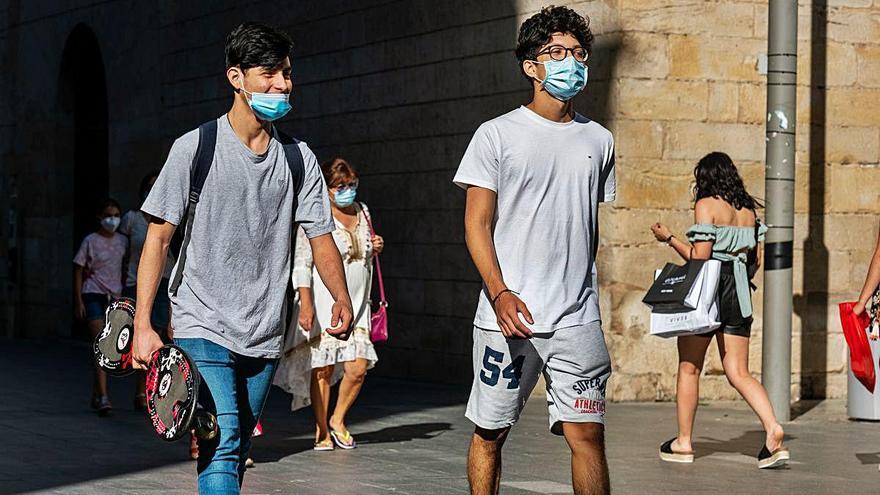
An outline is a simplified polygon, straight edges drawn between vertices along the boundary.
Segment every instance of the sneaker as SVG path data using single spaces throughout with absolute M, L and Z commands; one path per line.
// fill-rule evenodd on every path
M 96 407 L 98 415 L 103 417 L 111 414 L 113 408 L 111 402 L 107 396 L 102 396 L 98 398 Z
M 248 457 L 245 462 L 245 467 L 248 468 L 248 469 L 253 467 L 255 463 L 254 462 L 252 458 Z

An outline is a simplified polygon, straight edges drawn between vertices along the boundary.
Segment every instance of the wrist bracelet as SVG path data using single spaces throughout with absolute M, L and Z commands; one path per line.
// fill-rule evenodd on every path
M 499 297 L 505 293 L 509 292 L 514 294 L 519 295 L 519 293 L 508 288 L 501 291 L 492 299 L 492 305 L 494 306 Z
M 675 237 L 674 235 L 670 235 L 665 242 L 667 245 L 671 246 L 671 242 Z

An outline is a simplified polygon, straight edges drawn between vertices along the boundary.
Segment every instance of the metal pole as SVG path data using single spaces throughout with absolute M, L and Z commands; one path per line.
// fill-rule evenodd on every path
M 792 299 L 792 269 L 795 169 L 796 91 L 798 0 L 770 0 L 769 7 L 767 97 L 768 121 L 766 131 L 766 173 L 765 177 L 766 221 L 769 227 L 765 247 L 765 282 L 763 324 L 762 380 L 778 420 L 783 423 L 790 420 Z

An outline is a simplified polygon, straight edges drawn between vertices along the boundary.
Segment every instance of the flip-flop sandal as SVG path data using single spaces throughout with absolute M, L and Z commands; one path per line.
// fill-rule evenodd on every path
M 358 446 L 349 431 L 339 432 L 331 429 L 330 434 L 333 441 L 339 448 L 347 450 L 354 449 Z
M 328 439 L 323 441 L 314 443 L 313 451 L 332 451 L 335 449 L 333 440 Z
M 684 463 L 694 463 L 694 452 L 674 452 L 671 446 L 675 439 L 671 439 L 661 445 L 659 452 L 660 459 L 667 462 Z

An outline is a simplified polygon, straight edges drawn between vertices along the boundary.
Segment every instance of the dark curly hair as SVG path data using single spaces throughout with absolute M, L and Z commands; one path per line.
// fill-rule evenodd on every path
M 523 62 L 527 60 L 535 60 L 540 49 L 550 41 L 553 33 L 567 33 L 573 35 L 588 53 L 592 53 L 592 47 L 594 36 L 591 31 L 589 18 L 582 16 L 570 8 L 550 5 L 544 8 L 538 13 L 523 22 L 520 28 L 515 52 L 522 74 L 529 80 L 522 68 Z
M 698 163 L 694 170 L 694 175 L 696 182 L 694 193 L 695 201 L 709 197 L 722 199 L 737 209 L 746 208 L 753 211 L 764 206 L 748 193 L 734 163 L 728 155 L 722 152 L 712 152 L 703 157 Z

